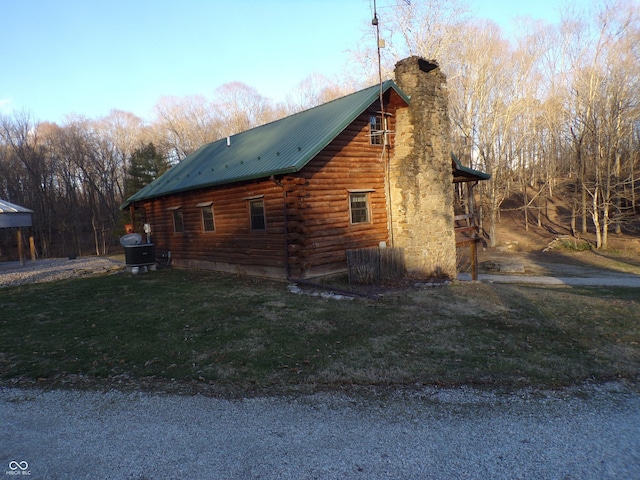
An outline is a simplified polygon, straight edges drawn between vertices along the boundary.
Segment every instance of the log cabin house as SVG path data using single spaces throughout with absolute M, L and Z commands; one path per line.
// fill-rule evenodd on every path
M 203 146 L 126 201 L 122 208 L 130 208 L 132 222 L 146 223 L 158 252 L 170 252 L 173 266 L 203 268 L 277 278 L 305 279 L 347 271 L 346 252 L 353 249 L 394 247 L 402 249 L 408 272 L 421 276 L 456 276 L 456 259 L 453 199 L 455 181 L 478 181 L 489 176 L 462 166 L 450 156 L 449 126 L 445 78 L 436 64 L 414 56 L 396 64 L 396 82 L 389 80 L 319 106 Z

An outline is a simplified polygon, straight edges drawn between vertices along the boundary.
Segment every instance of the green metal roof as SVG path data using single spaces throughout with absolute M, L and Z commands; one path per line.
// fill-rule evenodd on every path
M 380 84 L 365 89 L 299 113 L 281 119 L 205 145 L 174 166 L 164 174 L 129 198 L 121 208 L 125 208 L 134 202 L 142 200 L 190 190 L 296 172 L 300 170 L 362 113 L 379 98 Z M 409 104 L 409 99 L 391 79 L 381 85 L 384 92 L 392 88 Z
M 473 181 L 479 181 L 491 179 L 491 175 L 471 168 L 463 166 L 461 162 L 453 152 L 450 153 L 453 162 L 454 170 L 454 183 Z

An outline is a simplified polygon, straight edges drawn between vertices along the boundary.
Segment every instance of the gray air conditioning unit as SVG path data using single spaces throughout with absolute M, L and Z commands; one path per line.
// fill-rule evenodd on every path
M 140 267 L 153 266 L 156 264 L 155 251 L 155 244 L 143 244 L 141 235 L 134 233 L 130 233 L 120 238 L 120 242 L 125 251 L 125 262 L 127 267 Z

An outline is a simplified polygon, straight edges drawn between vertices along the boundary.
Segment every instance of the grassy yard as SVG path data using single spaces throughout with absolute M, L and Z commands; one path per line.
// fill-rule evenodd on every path
M 640 297 L 639 290 L 475 284 L 458 284 L 437 288 L 410 289 L 387 295 L 379 301 L 360 299 L 342 301 L 289 293 L 284 283 L 203 272 L 164 270 L 142 275 L 119 274 L 0 289 L 0 383 L 85 386 L 132 385 L 171 391 L 194 391 L 200 389 L 227 395 L 242 395 L 350 388 L 359 386 L 410 387 L 428 384 L 448 385 L 559 386 L 589 380 L 598 382 L 621 377 L 637 383 L 640 378 Z

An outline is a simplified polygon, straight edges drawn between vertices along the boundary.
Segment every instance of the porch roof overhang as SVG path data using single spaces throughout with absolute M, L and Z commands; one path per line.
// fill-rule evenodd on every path
M 468 167 L 463 166 L 460 161 L 455 154 L 451 152 L 452 165 L 453 173 L 453 183 L 469 182 L 476 181 L 489 180 L 491 177 L 491 175 Z

